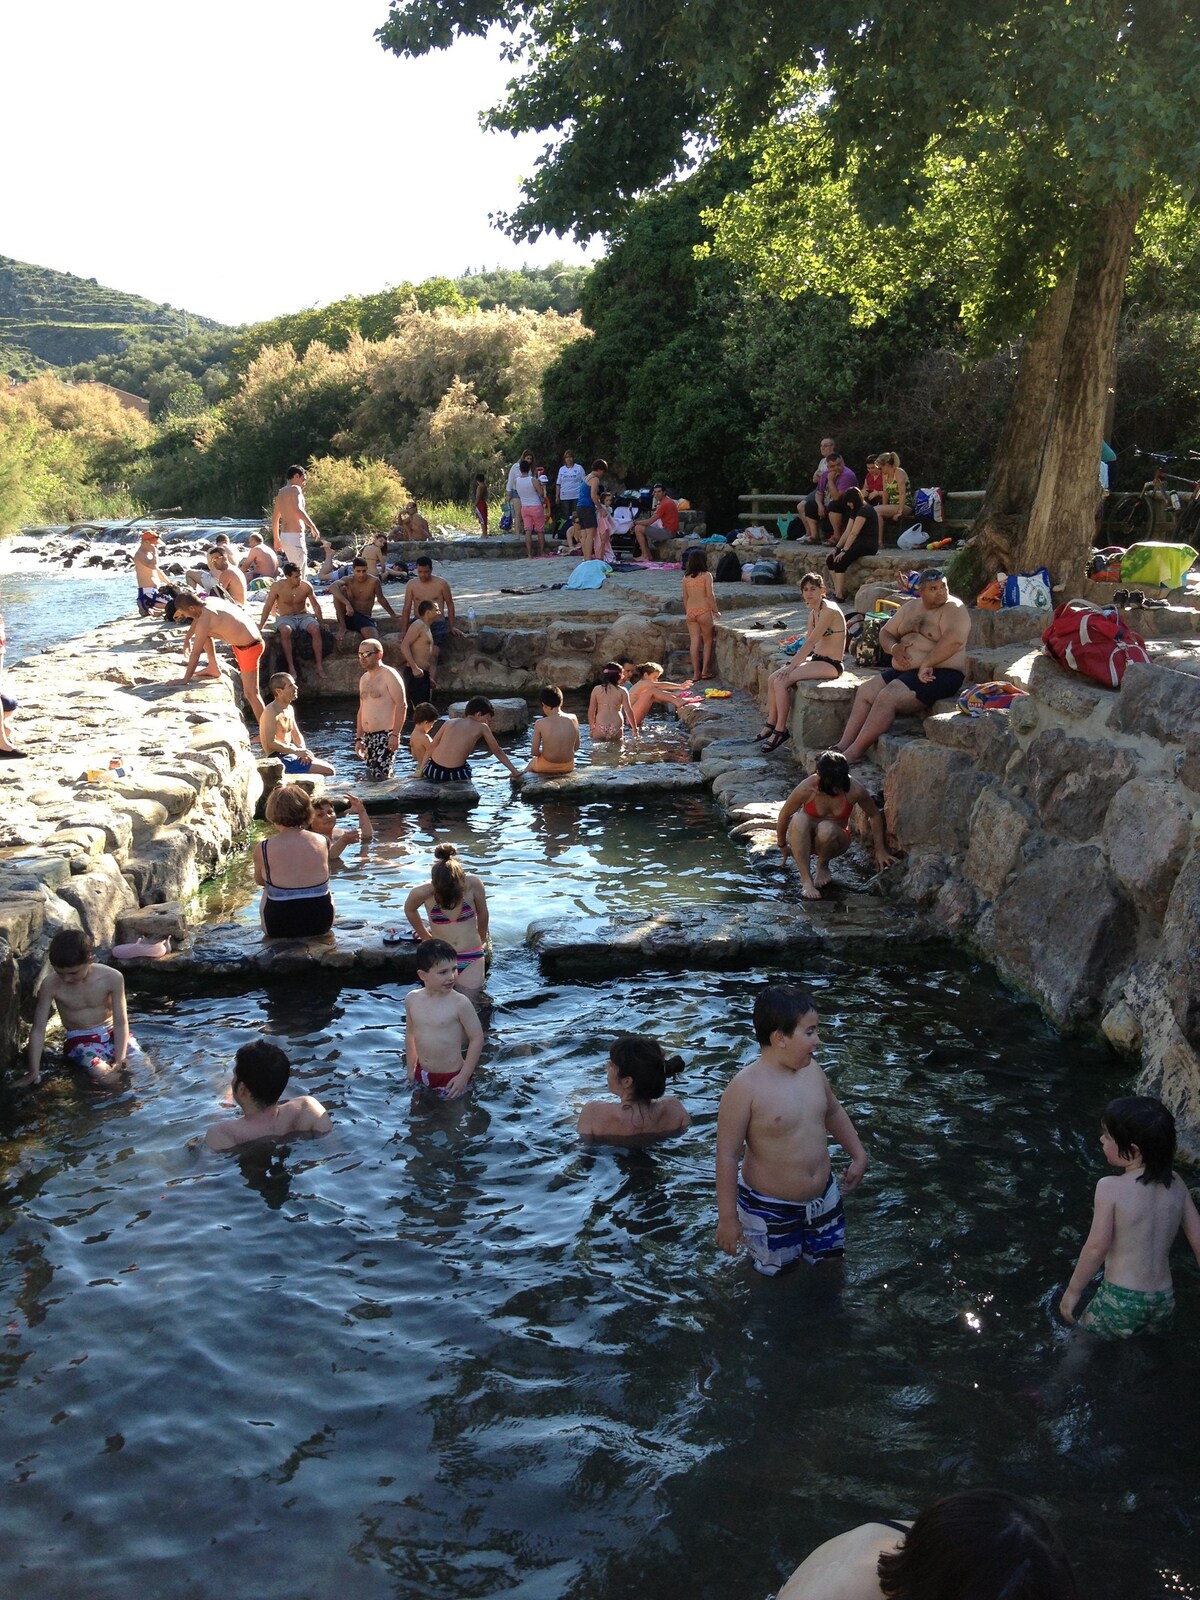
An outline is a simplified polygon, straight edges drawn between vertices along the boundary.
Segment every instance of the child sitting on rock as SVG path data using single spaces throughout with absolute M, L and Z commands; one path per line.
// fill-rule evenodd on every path
M 88 934 L 79 929 L 62 929 L 51 938 L 47 955 L 52 969 L 38 989 L 28 1048 L 28 1070 L 17 1086 L 38 1084 L 47 1026 L 52 1007 L 56 1007 L 66 1031 L 61 1057 L 68 1066 L 86 1073 L 94 1083 L 106 1085 L 114 1081 L 125 1067 L 127 1055 L 139 1049 L 129 1032 L 123 975 L 114 968 L 94 962 L 94 945 Z
M 608 1089 L 619 1101 L 597 1101 L 586 1104 L 579 1115 L 577 1130 L 582 1138 L 625 1141 L 635 1138 L 638 1142 L 679 1133 L 690 1126 L 689 1114 L 677 1097 L 665 1093 L 667 1079 L 682 1072 L 685 1064 L 679 1055 L 666 1057 L 657 1039 L 628 1034 L 619 1036 L 611 1047 L 607 1064 Z
M 293 1136 L 300 1133 L 325 1134 L 331 1130 L 331 1118 L 321 1103 L 312 1096 L 305 1095 L 283 1102 L 281 1097 L 290 1077 L 290 1060 L 282 1049 L 266 1040 L 257 1040 L 240 1047 L 236 1054 L 231 1087 L 233 1101 L 241 1114 L 238 1119 L 224 1119 L 210 1126 L 205 1135 L 205 1146 L 215 1150 L 225 1150 L 261 1139 Z
M 412 706 L 413 726 L 410 736 L 410 753 L 419 768 L 426 757 L 435 735 L 444 720 L 432 702 L 425 701 Z
M 1105 1158 L 1121 1175 L 1102 1177 L 1096 1186 L 1092 1226 L 1059 1307 L 1065 1321 L 1079 1324 L 1106 1340 L 1166 1329 L 1173 1317 L 1174 1299 L 1169 1260 L 1170 1246 L 1181 1227 L 1196 1259 L 1200 1263 L 1200 1215 L 1183 1180 L 1171 1169 L 1177 1143 L 1174 1117 L 1156 1098 L 1132 1095 L 1111 1101 L 1102 1115 L 1100 1145 Z M 1097 1291 L 1077 1320 L 1075 1313 L 1087 1283 L 1102 1265 L 1105 1273 Z

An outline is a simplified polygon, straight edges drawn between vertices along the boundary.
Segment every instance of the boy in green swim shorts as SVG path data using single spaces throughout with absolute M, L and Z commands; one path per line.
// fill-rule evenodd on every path
M 1120 1175 L 1102 1178 L 1097 1185 L 1092 1226 L 1059 1307 L 1065 1321 L 1078 1324 L 1106 1340 L 1163 1330 L 1172 1320 L 1174 1299 L 1169 1261 L 1170 1247 L 1180 1227 L 1200 1264 L 1200 1215 L 1183 1180 L 1171 1169 L 1176 1147 L 1175 1122 L 1170 1112 L 1153 1097 L 1133 1096 L 1111 1101 L 1102 1115 L 1101 1148 L 1109 1164 L 1120 1169 Z M 1095 1295 L 1077 1319 L 1075 1313 L 1086 1285 L 1101 1265 L 1105 1275 Z

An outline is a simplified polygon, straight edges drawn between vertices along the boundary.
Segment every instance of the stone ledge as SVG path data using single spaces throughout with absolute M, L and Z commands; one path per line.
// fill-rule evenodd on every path
M 631 975 L 650 967 L 737 970 L 774 962 L 790 968 L 802 952 L 849 946 L 858 951 L 903 943 L 907 946 L 944 937 L 931 923 L 906 908 L 872 899 L 868 906 L 833 899 L 796 906 L 781 903 L 750 911 L 726 912 L 690 909 L 645 918 L 599 919 L 588 929 L 567 918 L 532 922 L 525 938 L 545 975 L 553 977 L 594 977 L 600 957 L 607 974 Z
M 560 777 L 527 774 L 520 787 L 520 795 L 531 803 L 567 799 L 573 801 L 642 796 L 649 793 L 658 794 L 692 792 L 706 788 L 707 781 L 699 766 L 692 763 L 656 763 L 632 761 L 617 767 L 585 767 Z

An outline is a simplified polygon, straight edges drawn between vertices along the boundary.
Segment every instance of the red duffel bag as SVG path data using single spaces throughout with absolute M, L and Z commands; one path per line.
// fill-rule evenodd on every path
M 1041 638 L 1048 654 L 1062 666 L 1109 688 L 1118 688 L 1130 663 L 1148 663 L 1150 659 L 1144 639 L 1124 623 L 1116 607 L 1099 608 L 1084 601 L 1069 601 L 1056 608 L 1051 621 Z

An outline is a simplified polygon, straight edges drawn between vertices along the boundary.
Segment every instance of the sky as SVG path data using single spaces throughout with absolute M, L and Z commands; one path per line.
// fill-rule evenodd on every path
M 387 17 L 387 0 L 128 0 L 54 0 L 48 5 L 0 5 L 0 60 L 5 61 L 3 100 L 9 147 L 0 217 L 0 255 L 66 271 L 235 325 L 401 282 L 485 267 L 594 260 L 599 250 L 552 238 L 519 245 L 489 225 L 488 213 L 511 210 L 545 140 L 481 131 L 477 114 L 497 100 L 514 70 L 491 39 L 458 42 L 449 51 L 411 62 L 384 52 L 372 35 Z

